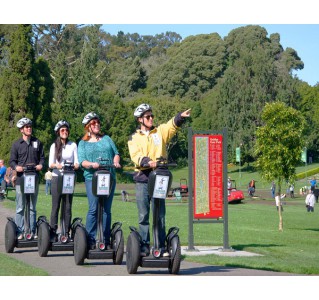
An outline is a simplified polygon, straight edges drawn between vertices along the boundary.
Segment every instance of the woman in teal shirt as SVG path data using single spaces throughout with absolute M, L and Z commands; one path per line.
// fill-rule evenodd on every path
M 92 180 L 94 172 L 99 168 L 98 158 L 108 159 L 109 163 L 113 163 L 116 168 L 120 168 L 120 157 L 117 148 L 112 140 L 109 136 L 100 133 L 100 119 L 98 115 L 93 112 L 89 112 L 84 118 L 82 122 L 86 132 L 79 143 L 78 148 L 78 156 L 80 165 L 84 171 L 85 184 L 89 208 L 86 221 L 86 229 L 88 233 L 88 237 L 89 249 L 94 249 L 96 244 L 97 221 L 98 207 L 98 197 L 94 196 L 92 192 Z M 107 249 L 110 249 L 111 216 L 111 209 L 116 183 L 115 179 L 116 179 L 114 167 L 110 169 L 112 178 L 113 176 L 114 183 L 108 198 L 105 198 L 103 216 L 103 232 Z

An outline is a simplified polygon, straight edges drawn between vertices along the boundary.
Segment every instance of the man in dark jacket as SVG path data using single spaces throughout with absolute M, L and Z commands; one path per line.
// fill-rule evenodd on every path
M 17 172 L 16 191 L 16 217 L 15 221 L 18 229 L 18 240 L 24 239 L 24 212 L 26 200 L 25 195 L 21 191 L 21 183 L 24 167 L 30 164 L 35 164 L 37 172 L 41 171 L 45 160 L 43 146 L 41 142 L 36 137 L 32 136 L 32 121 L 27 118 L 23 118 L 18 121 L 17 126 L 23 136 L 12 144 L 10 158 L 10 167 Z M 37 238 L 36 231 L 36 206 L 38 194 L 38 184 L 35 184 L 36 189 L 34 194 L 31 195 L 30 208 L 30 227 L 34 238 Z

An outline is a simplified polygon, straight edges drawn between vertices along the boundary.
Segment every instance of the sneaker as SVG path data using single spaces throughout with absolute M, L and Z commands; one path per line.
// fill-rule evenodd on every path
M 169 253 L 166 251 L 161 255 L 164 257 L 169 257 Z
M 149 255 L 150 253 L 149 245 L 146 244 L 141 247 L 141 251 L 140 256 L 145 257 Z
M 166 257 L 170 256 L 169 255 L 168 250 L 167 252 L 166 248 L 161 248 L 161 256 Z
M 17 239 L 20 240 L 24 239 L 24 236 L 22 232 L 21 234 L 19 234 Z
M 88 242 L 88 250 L 92 250 L 96 249 L 96 244 L 97 246 L 98 241 L 90 240 Z
M 33 234 L 33 238 L 36 239 L 38 239 L 38 235 L 37 234 Z

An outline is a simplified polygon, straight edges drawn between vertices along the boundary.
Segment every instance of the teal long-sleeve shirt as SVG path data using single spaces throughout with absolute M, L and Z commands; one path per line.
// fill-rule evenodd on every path
M 89 142 L 81 140 L 78 145 L 78 156 L 80 165 L 84 171 L 84 176 L 85 180 L 92 180 L 93 175 L 96 170 L 94 169 L 87 169 L 82 167 L 82 162 L 84 161 L 95 162 L 99 162 L 98 158 L 109 159 L 109 164 L 113 164 L 113 160 L 115 155 L 119 155 L 118 150 L 112 139 L 108 135 L 104 135 L 102 139 L 97 142 Z M 115 180 L 115 172 L 114 168 L 111 168 L 110 171 Z

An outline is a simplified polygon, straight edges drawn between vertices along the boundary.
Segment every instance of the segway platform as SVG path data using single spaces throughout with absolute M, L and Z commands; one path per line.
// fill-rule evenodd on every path
M 16 246 L 16 248 L 24 248 L 37 247 L 38 243 L 37 239 L 32 239 L 34 240 L 21 240 L 17 241 Z
M 169 257 L 165 257 L 155 258 L 151 255 L 147 257 L 142 257 L 140 264 L 141 267 L 154 268 L 168 268 L 169 266 Z
M 74 243 L 73 241 L 71 242 L 64 243 L 60 242 L 53 242 L 51 245 L 51 246 L 50 250 L 53 251 L 73 251 L 74 247 Z
M 108 250 L 92 249 L 94 250 L 89 250 L 87 254 L 87 258 L 90 259 L 113 259 L 113 257 L 114 253 L 112 248 L 112 250 Z

